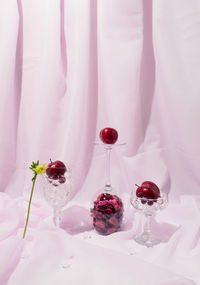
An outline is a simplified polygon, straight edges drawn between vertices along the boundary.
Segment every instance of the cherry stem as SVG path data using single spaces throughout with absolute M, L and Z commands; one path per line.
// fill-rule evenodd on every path
M 51 164 L 52 162 L 51 157 L 50 159 Z
M 135 184 L 135 186 L 140 187 L 138 184 Z

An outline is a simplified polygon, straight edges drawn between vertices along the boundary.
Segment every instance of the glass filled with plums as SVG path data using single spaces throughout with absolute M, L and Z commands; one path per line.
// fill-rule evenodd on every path
M 144 245 L 148 247 L 152 247 L 157 244 L 161 242 L 159 238 L 159 237 L 153 235 L 151 231 L 150 224 L 151 217 L 158 211 L 162 210 L 163 209 L 167 206 L 168 202 L 168 195 L 165 193 L 161 193 L 160 189 L 159 188 L 154 182 L 150 181 L 145 181 L 140 186 L 136 184 L 137 189 L 132 191 L 130 199 L 131 204 L 136 210 L 141 212 L 145 215 L 146 219 L 144 229 L 142 233 L 135 236 L 134 239 L 137 243 Z
M 122 221 L 124 208 L 122 200 L 116 194 L 111 184 L 110 165 L 110 158 L 112 149 L 116 146 L 123 145 L 125 144 L 117 144 L 118 137 L 118 133 L 115 129 L 111 128 L 105 128 L 100 131 L 99 137 L 100 135 L 100 142 L 95 142 L 95 145 L 99 146 L 104 148 L 106 157 L 105 170 L 105 183 L 103 187 L 99 190 L 99 194 L 96 197 L 92 202 L 91 210 L 91 214 L 93 219 L 93 225 L 96 231 L 100 234 L 104 235 L 108 235 L 113 233 L 119 230 Z
M 53 221 L 55 226 L 59 227 L 60 225 L 61 215 L 61 211 L 63 207 L 67 204 L 70 198 L 72 190 L 71 176 L 71 172 L 70 168 L 66 166 L 63 162 L 58 160 L 56 161 L 51 161 L 50 159 L 50 162 L 47 167 L 46 172 L 43 176 L 44 177 L 43 182 L 43 190 L 44 196 L 47 202 L 52 206 L 54 211 L 53 214 Z

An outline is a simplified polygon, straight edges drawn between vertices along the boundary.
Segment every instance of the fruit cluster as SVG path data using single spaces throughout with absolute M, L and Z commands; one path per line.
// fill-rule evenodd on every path
M 93 219 L 93 224 L 96 231 L 103 235 L 108 235 L 119 230 L 122 220 L 123 210 L 123 204 L 121 200 L 118 196 L 109 194 L 110 193 L 103 193 L 98 196 L 96 201 L 94 201 L 94 206 L 92 210 L 91 211 Z
M 60 185 L 59 184 L 59 183 L 61 184 L 65 183 L 66 179 L 64 175 L 67 170 L 65 164 L 63 162 L 59 161 L 54 161 L 53 163 L 50 159 L 50 162 L 46 170 L 47 177 L 49 178 L 49 182 L 52 183 L 52 181 L 54 186 Z
M 150 181 L 146 181 L 142 183 L 141 186 L 135 185 L 138 186 L 138 187 L 136 191 L 136 196 L 141 199 L 141 203 L 145 204 L 146 203 L 150 206 L 157 202 L 157 200 L 160 196 L 160 191 L 157 185 L 154 183 Z

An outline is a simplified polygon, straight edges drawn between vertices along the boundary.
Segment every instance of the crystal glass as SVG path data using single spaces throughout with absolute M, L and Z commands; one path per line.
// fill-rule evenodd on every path
M 116 195 L 115 190 L 111 184 L 110 165 L 110 160 L 111 152 L 114 147 L 125 145 L 126 144 L 121 144 L 117 143 L 113 144 L 108 144 L 100 143 L 96 142 L 95 145 L 105 148 L 106 159 L 105 164 L 105 185 L 98 192 L 98 196 L 93 199 L 91 209 L 91 214 L 93 218 L 93 225 L 97 232 L 103 235 L 108 235 L 119 230 L 122 221 L 123 215 L 123 210 L 124 212 L 122 200 Z
M 135 236 L 134 239 L 137 243 L 144 245 L 148 247 L 152 247 L 157 244 L 161 242 L 159 238 L 153 235 L 150 228 L 150 221 L 152 216 L 158 211 L 162 210 L 167 206 L 168 202 L 168 194 L 164 193 L 161 194 L 159 198 L 155 199 L 151 199 L 141 198 L 137 197 L 135 191 L 132 191 L 130 201 L 132 205 L 136 210 L 141 212 L 145 215 L 146 219 L 144 229 L 142 233 Z
M 50 178 L 46 175 L 43 176 L 43 190 L 44 196 L 47 202 L 52 206 L 54 211 L 53 214 L 53 221 L 55 225 L 55 226 L 59 227 L 60 226 L 61 214 L 61 210 L 68 202 L 70 198 L 72 190 L 71 175 L 71 174 L 68 170 L 62 177 L 61 179 L 56 179 L 58 180 L 52 179 Z

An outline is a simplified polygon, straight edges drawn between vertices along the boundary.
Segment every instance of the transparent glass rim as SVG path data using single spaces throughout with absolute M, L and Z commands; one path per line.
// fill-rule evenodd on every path
M 120 146 L 124 146 L 127 144 L 125 142 L 110 144 L 106 144 L 102 142 L 95 142 L 97 141 L 93 142 L 94 145 L 99 146 L 111 147 Z
M 153 199 L 143 198 L 137 197 L 135 191 L 131 193 L 130 201 L 131 205 L 137 210 L 142 212 L 148 215 L 152 215 L 154 212 L 162 210 L 168 205 L 168 193 L 161 193 L 160 197 L 156 198 L 158 199 Z
M 156 202 L 160 200 L 168 200 L 168 193 L 161 193 L 160 197 L 159 197 L 156 199 L 151 199 L 143 197 L 137 197 L 135 193 L 135 197 L 134 198 L 140 201 L 144 201 L 148 202 L 149 201 Z

